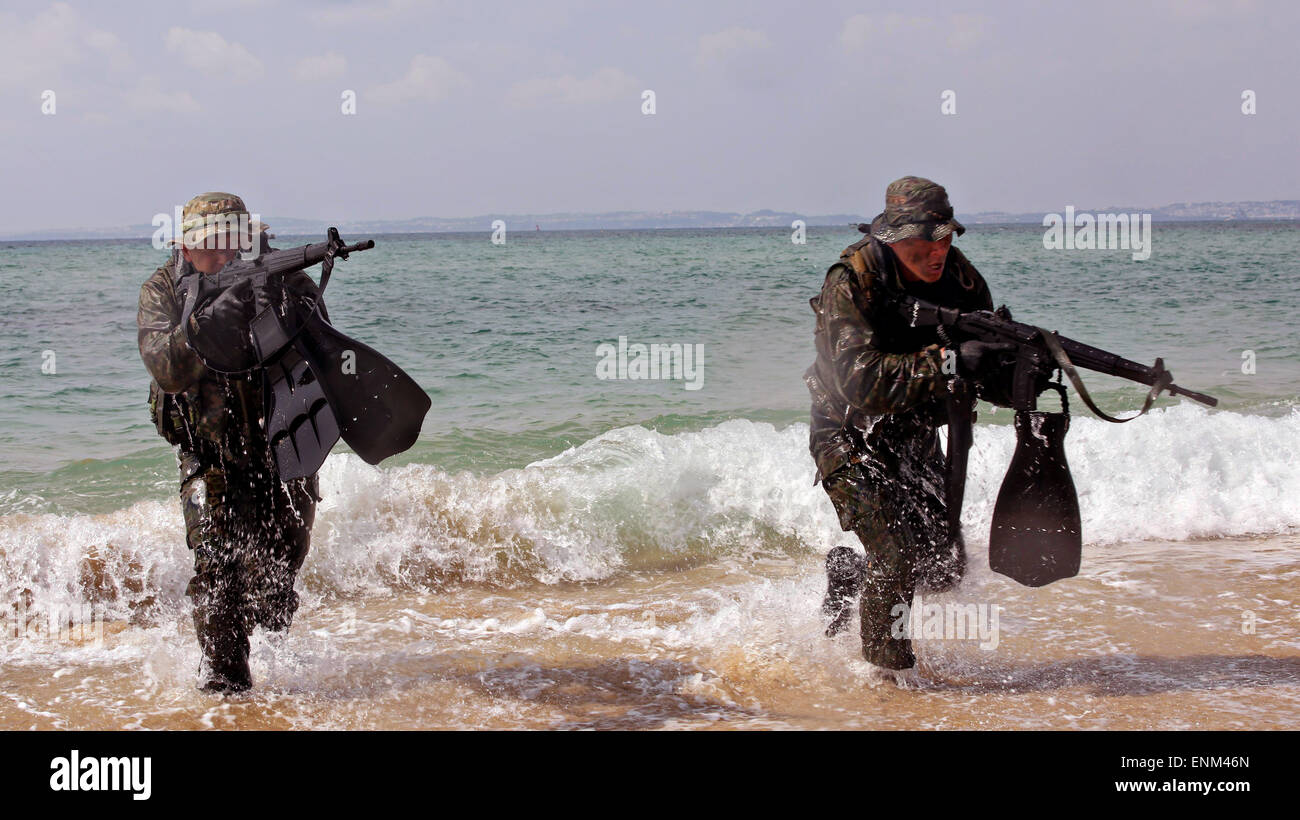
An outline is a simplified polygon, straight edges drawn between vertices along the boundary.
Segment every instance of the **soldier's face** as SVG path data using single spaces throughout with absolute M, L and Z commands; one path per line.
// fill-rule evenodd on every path
M 914 237 L 893 243 L 891 247 L 904 267 L 904 276 L 910 280 L 931 283 L 936 282 L 941 278 L 947 255 L 952 243 L 952 233 L 940 240 L 932 241 Z
M 184 259 L 193 265 L 196 270 L 203 274 L 210 275 L 218 273 L 240 252 L 237 242 L 232 241 L 210 243 L 221 247 L 208 247 L 182 248 Z

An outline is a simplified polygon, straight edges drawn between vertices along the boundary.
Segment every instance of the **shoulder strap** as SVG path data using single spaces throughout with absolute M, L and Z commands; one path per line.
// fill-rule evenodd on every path
M 955 247 L 951 247 L 949 253 L 949 259 L 953 262 L 952 267 L 955 277 L 962 288 L 968 291 L 973 291 L 977 289 L 981 278 L 974 267 L 960 250 Z
M 1164 367 L 1162 359 L 1157 357 L 1154 368 L 1156 377 L 1140 411 L 1135 415 L 1123 419 L 1110 416 L 1099 409 L 1093 401 L 1076 369 L 1058 340 L 1055 333 L 1038 328 L 1039 333 L 1056 363 L 1069 379 L 1084 402 L 1095 415 L 1106 421 L 1114 423 L 1125 423 L 1146 414 L 1150 409 L 1158 395 L 1172 383 L 1172 376 Z
M 867 237 L 851 245 L 841 253 L 841 259 L 851 267 L 855 273 L 862 275 L 867 273 L 869 267 L 863 250 L 869 245 L 870 237 Z
M 180 322 L 187 339 L 189 338 L 189 321 L 196 307 L 200 289 L 201 274 L 192 265 L 178 260 L 174 280 L 178 294 L 183 298 Z
M 193 268 L 189 264 L 185 262 L 180 250 L 175 250 L 170 260 L 163 267 L 171 266 L 171 280 L 173 285 L 178 287 L 188 268 Z

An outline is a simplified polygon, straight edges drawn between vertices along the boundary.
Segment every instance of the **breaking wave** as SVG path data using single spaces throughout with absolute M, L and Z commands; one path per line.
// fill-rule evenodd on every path
M 737 558 L 818 555 L 844 539 L 828 499 L 814 483 L 805 424 L 785 427 L 739 419 L 698 431 L 666 435 L 638 426 L 615 429 L 543 461 L 491 475 L 450 474 L 427 463 L 377 469 L 348 454 L 331 455 L 322 472 L 322 501 L 302 582 L 309 592 L 331 597 L 472 584 L 490 587 L 601 581 L 624 573 L 669 570 Z M 1095 545 L 1146 539 L 1172 540 L 1285 532 L 1300 527 L 1300 410 L 1275 418 L 1209 411 L 1184 403 L 1122 427 L 1076 416 L 1065 446 L 1080 496 L 1086 544 Z M 17 607 L 39 600 L 62 606 L 100 605 L 114 618 L 140 620 L 179 604 L 191 568 L 178 505 L 173 501 L 148 500 L 110 513 L 94 515 L 16 514 L 0 517 L 0 601 Z M 977 425 L 964 516 L 968 541 L 975 549 L 986 544 L 993 504 L 1015 441 L 1010 426 Z

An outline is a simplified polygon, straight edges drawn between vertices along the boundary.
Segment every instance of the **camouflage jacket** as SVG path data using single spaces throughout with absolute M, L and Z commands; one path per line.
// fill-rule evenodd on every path
M 191 453 L 209 444 L 219 447 L 224 460 L 246 466 L 253 457 L 267 458 L 267 445 L 262 426 L 264 411 L 263 379 L 260 373 L 233 378 L 207 369 L 191 348 L 180 322 L 185 297 L 179 280 L 189 266 L 175 255 L 153 273 L 141 288 L 137 319 L 139 352 L 152 380 L 150 388 L 150 411 L 156 427 L 165 439 Z M 303 271 L 288 277 L 288 286 L 320 296 L 314 281 Z
M 891 435 L 907 430 L 932 432 L 947 420 L 944 404 L 951 375 L 943 372 L 941 341 L 935 328 L 911 328 L 902 318 L 882 309 L 881 294 L 887 289 L 908 292 L 921 299 L 966 310 L 993 309 L 989 289 L 976 269 L 956 247 L 950 248 L 942 277 L 934 284 L 905 282 L 898 273 L 896 259 L 887 246 L 879 246 L 884 270 L 871 245 L 877 240 L 867 239 L 847 248 L 827 273 L 820 295 L 809 301 L 816 315 L 815 341 L 817 358 L 804 377 L 812 398 L 810 443 L 819 481 L 860 458 L 871 448 L 869 432 L 883 416 L 892 416 Z

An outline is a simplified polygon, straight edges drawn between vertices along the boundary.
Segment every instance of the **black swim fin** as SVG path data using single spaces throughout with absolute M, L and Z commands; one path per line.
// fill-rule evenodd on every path
M 260 312 L 249 326 L 254 348 L 265 369 L 267 392 L 266 434 L 282 481 L 309 476 L 317 472 L 340 435 L 339 425 L 322 386 L 310 364 L 301 354 L 295 342 L 297 337 L 289 334 L 275 308 Z
M 348 445 L 369 464 L 376 464 L 386 458 L 409 449 L 417 440 L 424 418 L 432 403 L 427 393 L 398 366 L 369 346 L 345 336 L 315 313 L 296 344 L 312 367 L 335 414 L 341 436 Z
M 430 398 L 407 374 L 377 351 L 338 332 L 314 309 L 307 311 L 300 324 L 291 330 L 274 307 L 261 312 L 251 324 L 253 342 L 268 378 L 267 434 L 282 481 L 315 474 L 340 436 L 368 463 L 375 464 L 414 445 L 423 421 L 431 403 Z
M 1069 412 L 1017 411 L 1015 419 L 1017 446 L 1010 466 L 1002 484 L 994 509 L 989 551 L 990 568 L 1027 586 L 1037 587 L 1078 574 L 1081 562 L 1081 520 L 1077 495 L 1062 445 L 1069 425 Z

